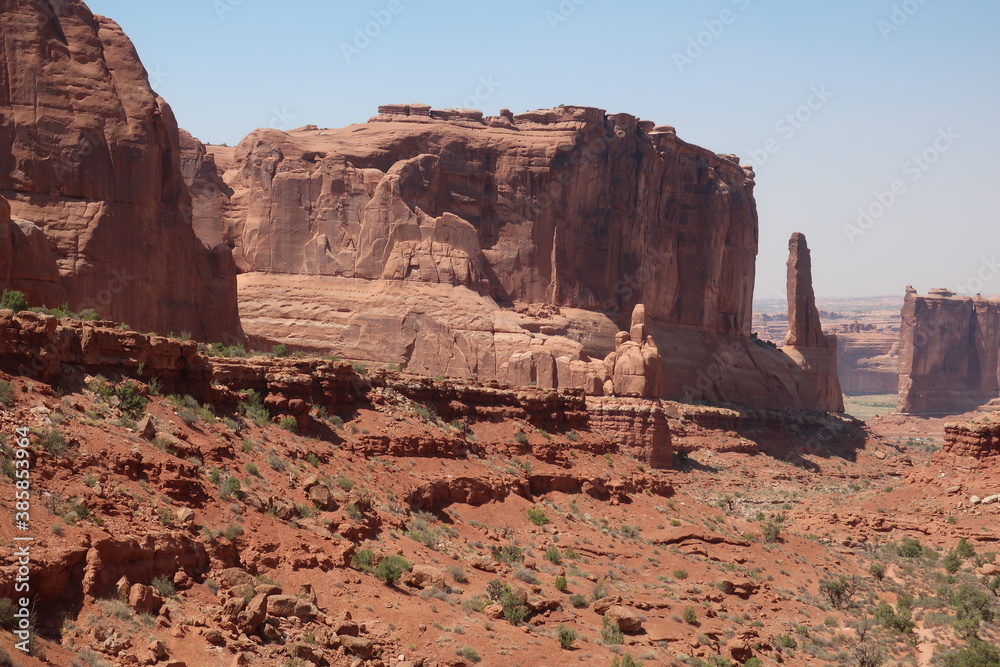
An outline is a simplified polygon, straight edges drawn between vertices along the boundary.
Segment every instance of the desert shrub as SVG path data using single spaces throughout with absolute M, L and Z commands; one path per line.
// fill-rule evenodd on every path
M 761 659 L 755 657 L 751 657 L 744 663 L 743 667 L 764 667 L 764 664 Z
M 22 292 L 5 289 L 0 298 L 0 308 L 5 309 L 12 310 L 16 313 L 28 309 L 28 304 L 24 294 Z
M 352 369 L 357 375 L 364 376 L 367 374 L 367 370 L 365 366 L 358 362 L 354 362 L 350 365 L 352 365 Z
M 975 556 L 975 549 L 963 536 L 959 541 L 954 552 L 963 559 L 967 559 Z
M 876 607 L 874 615 L 876 621 L 887 628 L 895 630 L 905 634 L 911 632 L 915 624 L 912 619 L 912 598 L 904 595 L 901 595 L 896 608 L 885 602 L 881 603 Z
M 542 510 L 535 508 L 529 508 L 527 511 L 527 515 L 530 521 L 536 526 L 540 526 L 548 524 L 550 520 Z
M 271 356 L 277 358 L 284 357 L 288 357 L 288 349 L 287 345 L 283 344 L 277 344 L 272 347 Z
M 177 590 L 172 580 L 164 576 L 158 576 L 152 580 L 151 585 L 162 598 L 169 598 L 176 594 Z
M 353 480 L 344 474 L 340 474 L 336 480 L 338 486 L 345 491 L 349 491 L 353 488 L 355 484 Z
M 796 641 L 790 634 L 782 634 L 775 636 L 775 644 L 782 649 L 794 650 L 798 646 Z
M 270 467 L 277 472 L 283 472 L 287 467 L 285 460 L 275 453 L 271 453 L 268 457 L 267 461 Z
M 993 598 L 984 589 L 969 583 L 963 583 L 956 588 L 952 588 L 945 591 L 949 605 L 956 611 L 956 615 L 959 620 L 971 618 L 988 622 L 992 621 L 994 617 Z
M 684 569 L 678 569 L 673 571 L 673 577 L 679 580 L 684 580 L 688 578 L 688 572 Z
M 635 659 L 628 652 L 623 655 L 615 658 L 611 663 L 611 667 L 642 667 L 642 662 Z
M 242 527 L 234 523 L 229 523 L 223 533 L 224 537 L 230 542 L 234 542 L 236 538 L 243 534 L 244 531 Z
M 43 431 L 38 434 L 39 440 L 39 445 L 46 451 L 56 457 L 61 457 L 67 453 L 68 447 L 64 436 L 59 430 L 49 428 Z
M 684 622 L 690 625 L 697 625 L 697 617 L 695 609 L 689 606 L 683 610 L 682 615 Z
M 456 654 L 473 664 L 480 662 L 482 658 L 474 648 L 467 646 L 465 646 L 456 650 Z
M 369 572 L 373 571 L 377 560 L 377 556 L 375 552 L 369 549 L 359 549 L 354 555 L 351 560 L 351 567 L 363 571 Z
M 613 645 L 618 645 L 624 643 L 624 635 L 617 622 L 612 621 L 605 616 L 602 621 L 601 635 L 601 639 L 604 644 Z
M 872 576 L 878 581 L 882 581 L 885 575 L 886 571 L 886 567 L 883 563 L 879 563 L 875 562 L 870 565 L 869 571 Z
M 553 545 L 548 547 L 543 557 L 550 562 L 555 565 L 559 565 L 562 561 L 562 557 L 560 551 L 557 547 Z
M 570 596 L 569 599 L 570 604 L 575 608 L 582 609 L 587 607 L 589 603 L 586 597 L 581 594 L 577 593 Z
M 850 579 L 843 575 L 839 575 L 837 579 L 831 580 L 827 580 L 821 583 L 820 590 L 827 598 L 834 607 L 840 608 L 849 605 L 858 590 L 858 581 L 853 577 Z
M 374 572 L 374 576 L 389 586 L 394 586 L 400 579 L 404 573 L 412 569 L 412 565 L 407 560 L 400 556 L 395 554 L 391 554 L 381 560 L 376 567 Z
M 269 414 L 259 393 L 254 390 L 249 390 L 243 393 L 244 401 L 240 403 L 239 409 L 241 413 L 245 418 L 262 427 L 266 425 L 269 420 Z
M 992 645 L 980 639 L 972 639 L 967 647 L 948 654 L 944 658 L 943 663 L 944 667 L 1000 667 L 1000 652 Z
M 948 574 L 956 574 L 961 567 L 963 560 L 957 553 L 956 551 L 949 551 L 942 560 L 942 565 Z
M 516 578 L 527 583 L 535 585 L 539 584 L 539 580 L 532 571 L 522 566 L 514 567 L 513 573 Z
M 557 590 L 564 593 L 568 591 L 568 582 L 566 577 L 562 575 L 555 578 L 554 586 Z
M 298 424 L 297 420 L 293 417 L 287 417 L 282 419 L 278 423 L 279 427 L 292 433 L 297 433 L 298 429 Z
M 6 407 L 10 406 L 14 399 L 15 393 L 13 385 L 7 381 L 0 381 L 0 406 Z
M 233 476 L 227 476 L 220 486 L 219 490 L 221 495 L 226 498 L 238 496 L 242 490 L 240 480 Z
M 518 625 L 524 621 L 528 614 L 528 610 L 522 601 L 518 598 L 509 585 L 498 579 L 494 579 L 489 582 L 487 586 L 486 594 L 489 599 L 501 605 L 504 618 L 513 624 Z
M 762 528 L 764 541 L 767 543 L 773 543 L 780 540 L 781 525 L 777 521 L 771 520 L 765 523 Z
M 119 407 L 121 411 L 133 419 L 139 419 L 145 411 L 149 400 L 139 393 L 137 385 L 130 380 L 126 382 L 115 390 L 115 394 L 119 400 Z
M 897 554 L 902 557 L 911 558 L 918 558 L 924 553 L 924 549 L 918 540 L 908 537 L 904 537 L 900 544 L 897 547 Z
M 571 649 L 576 637 L 576 632 L 560 624 L 557 628 L 557 635 L 561 648 L 566 649 Z
M 524 561 L 525 556 L 523 549 L 515 545 L 491 546 L 491 553 L 496 561 L 512 564 Z
M 519 430 L 515 436 L 515 441 L 522 445 L 528 445 L 528 436 L 523 430 Z
M 244 467 L 247 473 L 253 476 L 260 477 L 259 467 L 253 462 L 247 462 Z

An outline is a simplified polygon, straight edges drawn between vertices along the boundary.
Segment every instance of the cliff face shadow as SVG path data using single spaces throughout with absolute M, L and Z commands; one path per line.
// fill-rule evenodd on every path
M 738 420 L 737 431 L 741 436 L 756 443 L 760 452 L 808 471 L 818 472 L 820 468 L 806 457 L 818 457 L 826 459 L 839 458 L 856 463 L 858 451 L 864 448 L 870 435 L 863 422 L 848 416 L 830 413 L 804 413 L 791 411 L 787 413 L 767 413 L 767 418 L 763 419 L 751 413 Z

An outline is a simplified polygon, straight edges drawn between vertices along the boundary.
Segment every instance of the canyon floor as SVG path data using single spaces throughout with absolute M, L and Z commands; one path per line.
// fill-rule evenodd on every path
M 0 420 L 6 464 L 0 482 L 0 507 L 15 512 L 12 460 L 16 429 L 29 428 L 32 459 L 32 587 L 38 596 L 32 657 L 21 658 L 10 632 L 2 632 L 0 644 L 18 665 L 532 665 L 931 665 L 968 643 L 971 634 L 996 643 L 999 631 L 993 617 L 1000 565 L 995 564 L 999 503 L 970 505 L 971 494 L 986 498 L 1000 490 L 1000 470 L 955 470 L 934 461 L 945 421 L 890 415 L 872 416 L 869 426 L 851 418 L 664 403 L 676 456 L 671 469 L 655 470 L 618 448 L 615 436 L 577 421 L 547 432 L 534 421 L 465 410 L 470 416 L 445 422 L 431 407 L 373 380 L 374 376 L 452 392 L 454 382 L 352 367 L 360 399 L 337 410 L 314 409 L 306 420 L 274 422 L 252 395 L 237 411 L 200 403 L 188 396 L 163 396 L 151 378 L 85 375 L 82 382 L 52 385 L 0 372 Z M 10 548 L 0 558 L 5 573 L 17 568 Z M 2 522 L 0 540 L 13 545 L 11 522 Z M 10 607 L 2 608 L 0 622 L 11 628 Z

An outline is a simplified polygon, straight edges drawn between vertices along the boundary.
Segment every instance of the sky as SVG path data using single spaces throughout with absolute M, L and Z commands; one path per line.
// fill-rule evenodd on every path
M 134 42 L 155 90 L 171 104 L 181 125 L 205 142 L 235 144 L 256 127 L 343 126 L 368 120 L 380 104 L 421 102 L 437 108 L 472 107 L 494 115 L 504 106 L 516 112 L 567 104 L 593 106 L 675 126 L 680 138 L 720 153 L 734 153 L 755 167 L 760 230 L 756 298 L 783 298 L 788 236 L 796 231 L 805 233 L 812 251 L 815 290 L 819 297 L 901 295 L 910 283 L 921 293 L 941 286 L 963 293 L 1000 294 L 1000 254 L 994 168 L 1000 153 L 1000 39 L 1000 4 L 989 0 L 705 0 L 510 0 L 500 3 L 411 0 L 284 0 L 173 0 L 169 3 L 88 0 L 91 10 L 117 20 Z

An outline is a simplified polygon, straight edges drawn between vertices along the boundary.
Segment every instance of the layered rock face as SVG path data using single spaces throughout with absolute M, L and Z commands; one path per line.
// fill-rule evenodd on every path
M 187 331 L 197 338 L 242 339 L 236 299 L 236 270 L 228 247 L 204 249 L 191 228 L 191 200 L 180 170 L 180 144 L 177 127 L 169 106 L 153 92 L 133 46 L 114 21 L 94 15 L 79 1 L 1 0 L 0 7 L 0 194 L 9 201 L 15 225 L 0 223 L 0 257 L 0 279 L 27 293 L 33 305 L 55 306 L 67 300 L 72 309 L 96 308 L 102 315 L 143 330 Z
M 799 391 L 807 404 L 815 405 L 820 410 L 843 412 L 843 398 L 837 372 L 837 338 L 834 334 L 823 334 L 812 285 L 811 266 L 811 256 L 804 234 L 796 233 L 791 236 L 789 243 L 789 258 L 787 264 L 787 281 L 789 330 L 782 350 L 797 363 L 803 371 Z
M 293 349 L 326 350 L 351 359 L 388 363 L 424 373 L 583 389 L 588 393 L 739 402 L 769 407 L 819 408 L 816 395 L 800 395 L 803 369 L 789 357 L 748 337 L 758 231 L 751 170 L 740 167 L 736 156 L 718 155 L 679 140 L 673 128 L 592 108 L 568 107 L 492 117 L 469 111 L 438 111 L 422 105 L 391 105 L 367 123 L 333 131 L 309 126 L 288 132 L 257 130 L 232 151 L 190 143 L 184 158 L 200 235 L 207 246 L 228 243 L 241 270 L 240 293 L 244 327 L 261 346 L 282 341 Z M 630 326 L 629 315 L 641 304 L 642 327 Z
M 948 290 L 932 289 L 927 296 L 920 296 L 909 286 L 903 304 L 900 348 L 899 411 L 913 413 L 963 413 L 1000 396 L 1000 361 L 1000 300 L 957 296 Z
M 935 457 L 936 463 L 971 469 L 977 469 L 983 466 L 994 466 L 1000 463 L 1000 426 L 995 415 L 993 419 L 986 417 L 959 423 L 950 423 L 945 425 L 945 444 Z
M 876 326 L 872 324 L 850 323 L 830 327 L 837 337 L 838 347 L 838 376 L 843 392 L 848 395 L 879 394 L 893 394 L 898 391 L 899 377 L 899 331 L 892 328 Z

